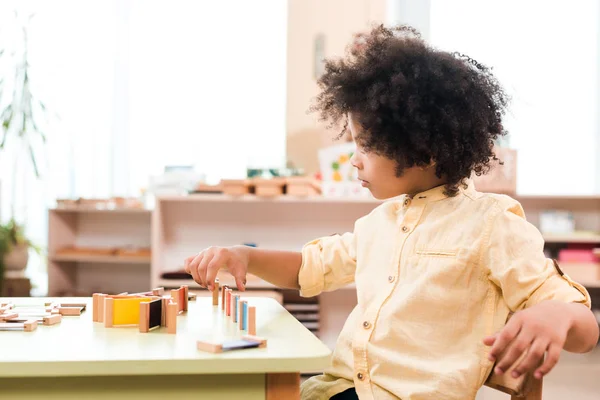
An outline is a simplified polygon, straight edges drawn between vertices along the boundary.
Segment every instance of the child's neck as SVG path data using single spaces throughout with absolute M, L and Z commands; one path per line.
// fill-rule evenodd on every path
M 442 185 L 447 183 L 447 177 L 438 178 L 434 173 L 428 173 L 428 171 L 422 171 L 424 172 L 410 189 L 407 194 L 412 197 L 418 194 Z

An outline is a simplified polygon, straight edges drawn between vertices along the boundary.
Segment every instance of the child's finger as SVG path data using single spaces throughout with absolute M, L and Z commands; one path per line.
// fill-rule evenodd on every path
M 214 282 L 217 276 L 220 267 L 226 265 L 228 259 L 220 255 L 216 255 L 210 262 L 207 266 L 206 277 L 206 282 L 208 289 L 212 291 L 214 287 Z
M 547 356 L 542 366 L 535 371 L 534 376 L 535 378 L 540 379 L 551 371 L 552 369 L 557 363 L 560 357 L 561 351 L 561 346 L 554 344 L 550 344 L 547 352 Z
M 484 345 L 488 346 L 492 346 L 495 342 L 498 336 L 498 333 L 495 334 L 490 336 L 485 337 L 483 340 Z
M 523 360 L 516 367 L 511 374 L 515 378 L 519 377 L 519 376 L 532 370 L 538 366 L 540 361 L 543 357 L 550 343 L 549 340 L 539 339 L 535 339 L 527 351 L 527 354 Z
M 514 320 L 510 320 L 506 325 L 500 332 L 496 334 L 496 338 L 494 343 L 491 349 L 490 348 L 489 356 L 491 360 L 495 360 L 498 356 L 504 352 L 506 348 L 518 334 L 521 328 L 520 324 L 514 322 Z
M 530 347 L 534 339 L 534 335 L 528 331 L 522 330 L 510 344 L 502 356 L 497 362 L 495 371 L 497 374 L 501 374 L 508 370 Z
M 210 253 L 205 255 L 199 264 L 197 269 L 198 271 L 199 281 L 200 279 L 199 285 L 202 287 L 207 287 L 206 276 L 206 270 L 208 265 L 215 256 L 214 254 Z
M 201 252 L 194 256 L 192 260 L 188 265 L 189 272 L 192 276 L 195 282 L 199 284 L 200 284 L 200 281 L 198 273 L 198 265 L 201 261 L 205 253 Z
M 239 291 L 245 291 L 246 279 L 246 268 L 241 265 L 242 264 L 238 262 L 233 265 L 230 266 L 230 271 L 229 271 L 233 276 L 235 279 L 237 287 Z
M 190 256 L 192 257 L 187 257 L 184 262 L 184 271 L 189 274 L 191 273 L 189 268 L 191 261 L 197 256 Z

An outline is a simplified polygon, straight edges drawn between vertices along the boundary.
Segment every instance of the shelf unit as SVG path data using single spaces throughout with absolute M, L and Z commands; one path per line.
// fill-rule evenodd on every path
M 49 210 L 48 247 L 48 296 L 90 295 L 94 292 L 104 292 L 145 291 L 150 287 L 150 271 L 151 257 L 147 256 L 98 254 L 85 254 L 61 253 L 65 249 L 76 247 L 101 248 L 113 248 L 126 246 L 143 247 L 150 247 L 152 210 L 132 209 L 96 209 L 86 208 L 70 209 L 59 208 Z
M 209 246 L 226 246 L 252 243 L 265 248 L 299 251 L 306 242 L 318 237 L 352 230 L 355 220 L 368 213 L 382 202 L 365 198 L 349 199 L 314 197 L 307 198 L 286 196 L 263 198 L 251 195 L 235 196 L 220 194 L 196 194 L 187 196 L 165 196 L 156 198 L 154 210 L 134 210 L 58 209 L 50 210 L 49 243 L 49 295 L 60 295 L 64 293 L 102 291 L 106 292 L 143 291 L 153 287 L 175 288 L 185 284 L 201 296 L 209 294 L 190 279 L 163 279 L 162 273 L 181 270 L 185 258 Z M 279 289 L 257 277 L 249 276 L 247 280 L 247 295 L 268 293 L 280 299 L 311 330 L 332 348 L 347 316 L 356 304 L 356 292 L 353 284 L 335 292 L 322 294 L 314 299 L 303 299 Z M 518 196 L 529 221 L 539 227 L 539 212 L 549 209 L 561 209 L 573 212 L 577 228 L 595 234 L 545 235 L 547 250 L 554 256 L 562 248 L 572 243 L 597 243 L 600 249 L 600 196 L 551 197 L 547 196 Z M 112 255 L 62 255 L 57 252 L 63 248 L 73 246 L 120 246 L 124 245 L 147 246 L 151 247 L 151 256 L 138 258 Z M 600 264 L 562 263 L 560 267 L 591 290 L 592 296 L 600 296 Z M 219 275 L 220 282 L 235 288 L 235 280 L 227 273 L 222 271 Z

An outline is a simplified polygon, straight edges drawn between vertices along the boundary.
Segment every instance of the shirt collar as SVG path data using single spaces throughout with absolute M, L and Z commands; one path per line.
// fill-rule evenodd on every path
M 407 195 L 406 197 L 412 199 L 413 202 L 419 202 L 428 203 L 438 201 L 444 199 L 448 197 L 445 193 L 445 185 L 441 185 L 430 189 L 416 194 L 412 196 Z M 463 193 L 472 196 L 475 192 L 474 184 L 471 178 L 463 180 L 463 183 L 459 184 L 459 194 Z

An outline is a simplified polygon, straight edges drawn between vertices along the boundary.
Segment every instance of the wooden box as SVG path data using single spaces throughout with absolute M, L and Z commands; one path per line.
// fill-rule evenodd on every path
M 221 180 L 221 187 L 224 194 L 233 195 L 237 196 L 246 194 L 250 193 L 250 182 L 247 180 Z
M 255 188 L 255 193 L 257 196 L 268 197 L 279 196 L 284 194 L 284 189 L 286 182 L 286 180 L 282 178 L 275 178 L 267 179 L 255 178 L 252 182 Z
M 314 178 L 306 177 L 302 177 L 291 177 L 287 178 L 286 189 L 286 194 L 292 196 L 308 196 L 317 195 L 321 193 L 321 189 L 320 182 Z

